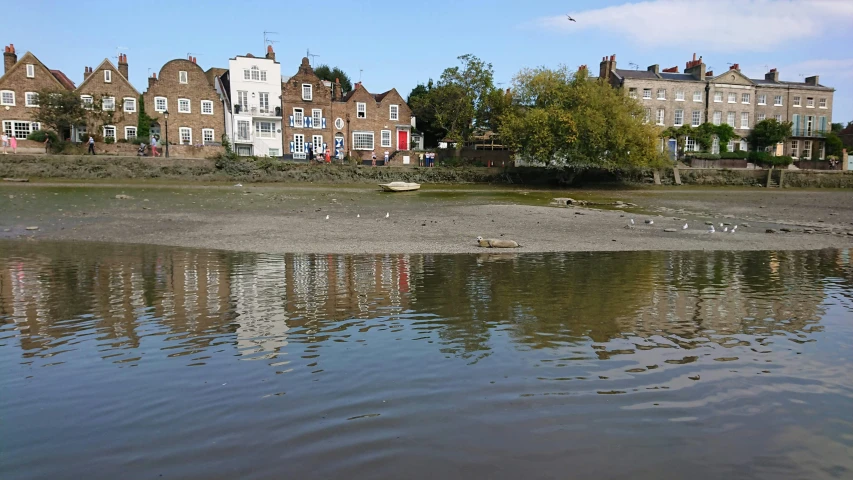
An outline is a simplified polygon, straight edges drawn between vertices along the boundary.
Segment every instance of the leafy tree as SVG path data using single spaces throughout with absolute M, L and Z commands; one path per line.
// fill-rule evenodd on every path
M 666 160 L 658 148 L 659 129 L 645 123 L 642 107 L 634 100 L 627 97 L 605 83 L 589 79 L 586 68 L 573 74 L 564 67 L 554 70 L 543 68 L 522 70 L 513 80 L 513 104 L 501 118 L 499 133 L 503 142 L 522 156 L 549 164 L 565 164 L 578 167 L 616 168 L 626 166 L 661 166 Z
M 778 143 L 782 142 L 792 135 L 792 122 L 779 122 L 773 118 L 769 118 L 756 123 L 747 138 L 750 144 L 754 146 L 757 150 L 762 150 L 767 147 L 775 146 Z
M 72 126 L 86 124 L 89 112 L 85 109 L 77 95 L 73 91 L 63 90 L 44 89 L 37 92 L 38 109 L 34 109 L 32 120 L 41 124 L 61 136 L 70 131 Z
M 843 142 L 838 134 L 834 132 L 827 133 L 825 140 L 825 154 L 828 156 L 833 156 L 840 157 L 844 148 Z
M 342 70 L 338 67 L 331 68 L 327 65 L 323 64 L 314 69 L 314 72 L 320 79 L 329 81 L 334 83 L 337 78 L 340 81 L 342 90 L 344 93 L 352 91 L 352 83 L 350 77 Z
M 141 94 L 138 101 L 139 106 L 137 128 L 137 138 L 145 139 L 149 139 L 150 135 L 150 127 L 154 120 L 146 114 L 143 98 Z
M 842 123 L 832 123 L 831 126 L 831 132 L 838 133 L 840 133 L 844 128 L 844 124 Z
M 424 106 L 428 104 L 426 98 L 434 87 L 433 79 L 430 79 L 426 85 L 419 84 L 412 90 L 407 99 L 407 104 L 411 107 L 416 118 L 416 127 L 424 136 L 425 147 L 429 148 L 433 148 L 437 146 L 439 141 L 447 135 L 447 131 L 437 124 L 433 110 Z
M 731 125 L 725 124 L 715 125 L 714 134 L 718 137 L 721 152 L 728 152 L 728 144 L 731 140 L 740 138 L 740 136 L 736 134 L 734 129 Z
M 681 159 L 684 155 L 685 142 L 687 137 L 696 137 L 694 130 L 690 125 L 683 125 L 679 127 L 669 127 L 661 132 L 661 138 L 675 138 L 677 147 L 676 150 L 676 160 Z
M 461 144 L 471 138 L 476 127 L 488 127 L 489 104 L 487 99 L 494 89 L 493 72 L 492 65 L 484 62 L 474 55 L 466 54 L 457 58 L 463 64 L 445 69 L 436 85 L 428 91 L 426 95 L 416 97 L 414 107 L 419 115 L 425 113 L 435 119 L 435 124 L 446 131 L 448 136 Z

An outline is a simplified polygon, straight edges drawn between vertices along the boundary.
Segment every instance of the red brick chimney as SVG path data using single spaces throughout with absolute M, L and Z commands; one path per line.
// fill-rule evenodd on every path
M 616 71 L 616 58 L 615 54 L 608 57 L 607 56 L 603 57 L 600 66 L 599 77 L 609 81 L 611 72 Z
M 677 66 L 672 66 L 674 67 L 667 68 L 662 71 L 665 73 L 679 73 L 679 67 Z
M 148 78 L 148 82 L 149 88 L 154 85 L 157 81 L 157 76 L 156 72 L 151 74 L 153 75 L 152 76 Z
M 119 73 L 127 79 L 129 76 L 129 70 L 128 66 L 127 57 L 125 54 L 119 54 L 118 69 Z
M 339 100 L 343 97 L 341 84 L 340 83 L 339 78 L 336 78 L 334 83 L 333 86 L 332 94 L 333 100 Z
M 700 80 L 704 79 L 705 76 L 707 76 L 705 71 L 706 67 L 701 56 L 697 60 L 696 55 L 694 52 L 692 60 L 687 62 L 684 73 L 692 75 L 695 79 Z
M 740 64 L 736 63 L 730 66 L 730 70 L 735 70 L 740 71 L 739 65 Z
M 84 77 L 83 75 L 84 82 L 92 73 L 92 68 L 87 66 L 85 67 L 84 68 Z
M 268 45 L 267 48 L 266 58 L 275 61 L 276 59 L 275 53 L 272 45 Z
M 4 48 L 4 73 L 8 72 L 17 62 L 17 56 L 15 51 L 14 44 L 10 44 Z

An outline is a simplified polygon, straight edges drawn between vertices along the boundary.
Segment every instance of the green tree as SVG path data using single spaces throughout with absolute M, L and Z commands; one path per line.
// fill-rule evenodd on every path
M 152 118 L 148 116 L 146 112 L 142 95 L 140 95 L 138 101 L 139 106 L 137 126 L 137 138 L 148 140 L 150 136 L 150 127 L 153 122 Z
M 834 132 L 827 133 L 825 140 L 825 155 L 829 156 L 833 156 L 840 157 L 844 148 L 844 144 L 838 134 Z
M 658 148 L 659 129 L 644 123 L 644 110 L 639 104 L 603 82 L 589 79 L 586 68 L 572 74 L 565 66 L 554 70 L 543 68 L 521 70 L 513 80 L 513 104 L 501 118 L 500 134 L 502 141 L 522 157 L 549 164 L 565 164 L 578 167 L 616 168 L 626 166 L 662 166 L 666 160 Z
M 45 89 L 37 92 L 37 102 L 39 106 L 32 115 L 33 121 L 39 123 L 58 134 L 62 138 L 69 133 L 73 126 L 86 124 L 89 112 L 82 104 L 79 96 L 72 91 L 62 90 Z
M 350 77 L 342 70 L 338 67 L 331 68 L 327 65 L 323 64 L 315 68 L 314 72 L 320 79 L 329 81 L 334 83 L 337 78 L 340 82 L 342 90 L 345 93 L 352 91 L 352 83 Z
M 676 160 L 683 158 L 686 139 L 689 137 L 695 138 L 697 136 L 695 130 L 689 125 L 683 125 L 679 127 L 669 127 L 661 132 L 661 137 L 667 139 L 672 138 L 676 139 L 676 143 L 677 147 L 676 152 Z
M 418 84 L 410 93 L 407 99 L 407 103 L 412 109 L 413 113 L 416 118 L 416 127 L 424 136 L 424 143 L 426 148 L 432 148 L 437 147 L 439 141 L 447 135 L 447 131 L 437 124 L 434 112 L 431 108 L 427 108 L 428 102 L 426 98 L 434 87 L 433 79 L 430 79 L 426 85 L 422 84 Z
M 747 138 L 748 142 L 757 150 L 763 150 L 764 148 L 774 146 L 788 138 L 792 135 L 792 122 L 779 122 L 772 118 L 766 119 L 756 123 Z
M 448 136 L 459 143 L 469 140 L 477 127 L 488 127 L 488 119 L 489 105 L 487 99 L 494 89 L 493 72 L 492 65 L 484 62 L 474 55 L 466 54 L 457 58 L 463 64 L 445 69 L 436 85 L 423 96 L 417 97 L 414 106 L 417 112 L 429 114 L 435 121 L 436 125 L 446 131 Z

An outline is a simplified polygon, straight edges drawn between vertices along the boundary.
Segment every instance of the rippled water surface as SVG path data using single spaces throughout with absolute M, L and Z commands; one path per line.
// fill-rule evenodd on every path
M 340 256 L 332 255 L 255 255 L 156 247 L 0 242 L 0 479 L 115 479 L 420 478 L 782 479 L 853 478 L 853 266 L 849 252 L 649 253 Z

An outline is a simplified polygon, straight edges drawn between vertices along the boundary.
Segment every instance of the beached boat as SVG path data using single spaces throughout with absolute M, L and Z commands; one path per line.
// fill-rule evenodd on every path
M 393 182 L 385 184 L 378 184 L 384 191 L 391 192 L 401 192 L 418 190 L 421 185 L 417 183 L 401 182 Z

